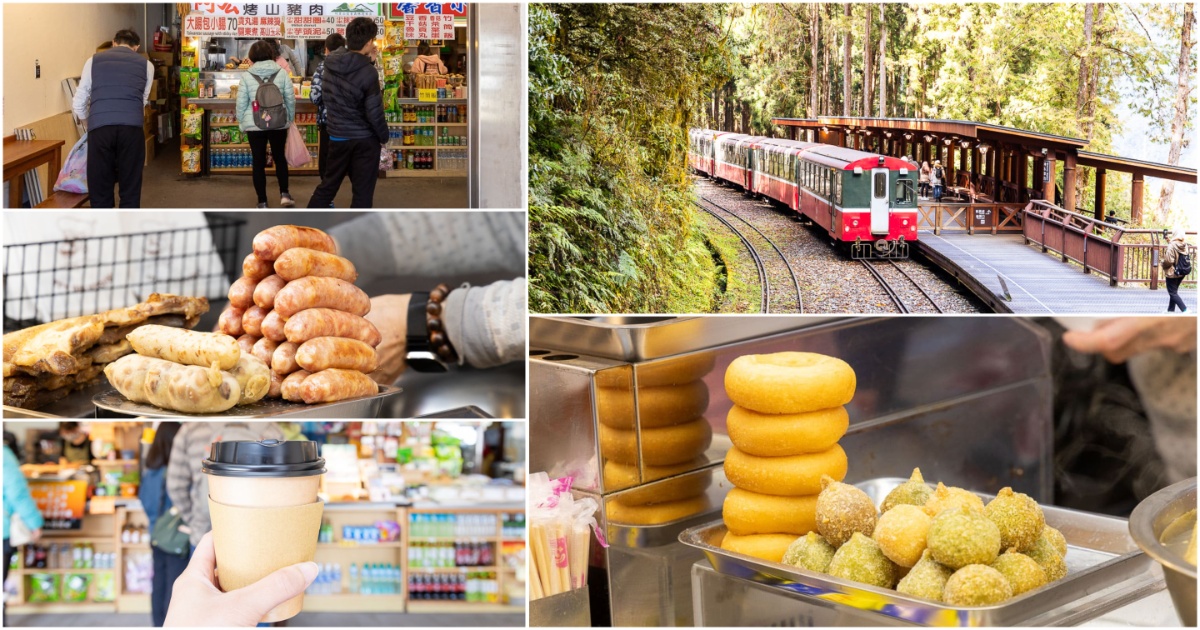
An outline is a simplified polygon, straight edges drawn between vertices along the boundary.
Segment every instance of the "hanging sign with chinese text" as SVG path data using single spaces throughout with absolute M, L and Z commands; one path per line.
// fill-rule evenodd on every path
M 301 39 L 321 39 L 332 33 L 343 32 L 350 21 L 358 17 L 370 17 L 383 29 L 387 19 L 381 13 L 378 3 L 242 3 L 202 2 L 192 4 L 192 12 L 185 18 L 185 36 L 250 38 L 257 37 L 287 37 Z

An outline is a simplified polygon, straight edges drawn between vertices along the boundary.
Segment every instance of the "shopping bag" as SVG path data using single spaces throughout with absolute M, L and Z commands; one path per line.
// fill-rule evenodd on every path
M 288 129 L 288 135 L 285 150 L 288 165 L 293 168 L 298 168 L 306 166 L 311 162 L 311 158 L 303 136 L 294 123 Z
M 53 188 L 56 191 L 84 194 L 88 193 L 87 180 L 87 142 L 88 134 L 86 131 L 69 152 Z

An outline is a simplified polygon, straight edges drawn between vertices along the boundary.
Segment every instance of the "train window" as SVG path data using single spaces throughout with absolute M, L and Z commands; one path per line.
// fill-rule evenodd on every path
M 911 206 L 915 204 L 916 196 L 911 179 L 899 179 L 895 201 L 896 205 L 907 206 Z
M 833 193 L 832 200 L 833 204 L 841 206 L 842 202 L 842 184 L 841 177 L 835 172 L 833 179 Z
M 877 199 L 882 199 L 886 198 L 887 180 L 887 172 L 874 173 L 873 197 Z

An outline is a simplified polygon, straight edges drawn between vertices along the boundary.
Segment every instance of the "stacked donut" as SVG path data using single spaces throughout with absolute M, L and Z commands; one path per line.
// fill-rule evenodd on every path
M 848 429 L 848 415 L 844 407 L 853 397 L 857 380 L 853 369 L 840 359 L 814 353 L 786 352 L 764 355 L 746 355 L 733 360 L 725 374 L 725 388 L 734 405 L 727 418 L 727 431 L 733 444 L 724 461 L 725 476 L 736 487 L 729 492 L 722 508 L 727 532 L 721 546 L 725 549 L 779 562 L 787 548 L 796 538 L 816 529 L 815 510 L 823 474 L 842 481 L 847 471 L 847 457 L 838 442 Z
M 353 284 L 358 275 L 352 262 L 337 255 L 334 240 L 320 229 L 287 225 L 268 228 L 253 238 L 253 251 L 243 261 L 243 275 L 229 289 L 230 306 L 219 316 L 220 331 L 236 338 L 243 350 L 263 360 L 272 369 L 269 397 L 310 404 L 334 401 L 378 393 L 377 384 L 367 375 L 378 367 L 375 348 L 381 341 L 381 333 L 364 316 L 371 310 L 369 296 Z
M 703 467 L 708 461 L 701 456 L 711 443 L 712 428 L 703 416 L 709 401 L 707 386 L 700 379 L 713 368 L 713 353 L 701 353 L 638 368 L 636 406 L 628 370 L 599 371 L 596 381 L 596 404 L 601 452 L 604 457 L 604 488 L 611 491 L 637 486 L 656 480 L 666 481 L 620 493 L 607 503 L 607 516 L 610 521 L 633 524 L 657 524 L 672 521 L 705 511 L 710 506 L 705 492 L 711 483 L 711 474 L 684 475 Z M 635 422 L 640 430 L 640 452 L 637 432 Z

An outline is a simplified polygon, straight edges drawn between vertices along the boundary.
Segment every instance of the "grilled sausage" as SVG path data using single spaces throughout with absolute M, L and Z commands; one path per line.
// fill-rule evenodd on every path
M 126 336 L 136 352 L 143 356 L 153 357 L 176 363 L 208 368 L 215 365 L 222 370 L 228 370 L 236 365 L 241 352 L 237 342 L 230 336 L 219 333 L 207 333 L 157 325 L 144 325 L 131 332 Z
M 269 398 L 276 399 L 281 398 L 282 386 L 284 379 L 284 377 L 273 371 L 270 372 L 270 385 L 266 397 Z
M 233 283 L 229 289 L 228 296 L 231 305 L 238 308 L 247 309 L 254 305 L 253 294 L 257 282 L 246 276 L 243 276 Z
M 284 287 L 287 283 L 284 279 L 277 275 L 273 274 L 259 281 L 253 293 L 254 304 L 268 310 L 272 308 L 278 291 Z
M 281 393 L 281 397 L 285 400 L 295 402 L 304 402 L 301 393 L 301 386 L 303 382 L 310 374 L 308 371 L 300 370 L 290 374 L 282 380 Z
M 336 247 L 332 237 L 320 230 L 310 227 L 290 225 L 282 225 L 268 228 L 257 234 L 253 240 L 253 251 L 256 256 L 265 261 L 276 261 L 287 249 L 298 248 L 306 248 L 328 253 L 336 253 Z
M 374 371 L 377 367 L 377 355 L 374 348 L 356 339 L 333 337 L 318 337 L 302 343 L 295 352 L 295 360 L 298 365 L 309 372 L 318 372 L 331 368 L 354 370 L 366 373 Z
M 275 295 L 275 308 L 284 317 L 290 317 L 300 311 L 311 308 L 331 308 L 360 316 L 366 315 L 370 311 L 371 303 L 366 293 L 354 285 L 341 279 L 324 277 L 305 277 L 289 282 Z
M 278 345 L 275 341 L 265 338 L 261 338 L 256 341 L 252 350 L 251 354 L 261 360 L 265 364 L 270 364 L 274 352 Z
M 262 335 L 275 341 L 281 342 L 286 340 L 286 335 L 284 331 L 286 320 L 276 311 L 272 309 L 262 321 L 261 328 Z
M 259 338 L 253 335 L 243 334 L 237 338 L 237 342 L 242 352 L 248 354 L 252 353 L 252 350 L 255 343 Z
M 371 322 L 359 316 L 329 308 L 314 308 L 301 311 L 290 318 L 285 325 L 285 333 L 288 341 L 299 344 L 313 338 L 327 336 L 357 339 L 373 347 L 378 346 L 381 341 L 381 334 Z
M 255 305 L 245 311 L 242 318 L 242 326 L 245 333 L 260 337 L 264 336 L 262 330 L 262 324 L 269 311 L 259 306 Z
M 282 375 L 288 375 L 302 368 L 296 361 L 296 353 L 299 346 L 291 342 L 283 342 L 277 346 L 272 356 L 271 369 L 275 372 Z
M 313 404 L 321 402 L 330 402 L 352 398 L 371 395 L 378 393 L 378 385 L 367 375 L 357 371 L 338 369 L 329 369 L 311 375 L 304 379 L 300 387 L 300 394 L 303 401 L 308 404 Z
M 244 259 L 243 266 L 243 275 L 256 282 L 272 274 L 273 270 L 272 263 L 261 259 L 251 253 Z
M 222 333 L 236 338 L 240 336 L 245 332 L 242 325 L 242 320 L 245 310 L 231 305 L 222 312 L 219 318 L 219 329 Z
M 358 274 L 352 262 L 338 255 L 306 248 L 293 248 L 282 253 L 274 263 L 274 271 L 285 280 L 291 281 L 308 276 L 337 278 L 349 282 L 354 282 Z

